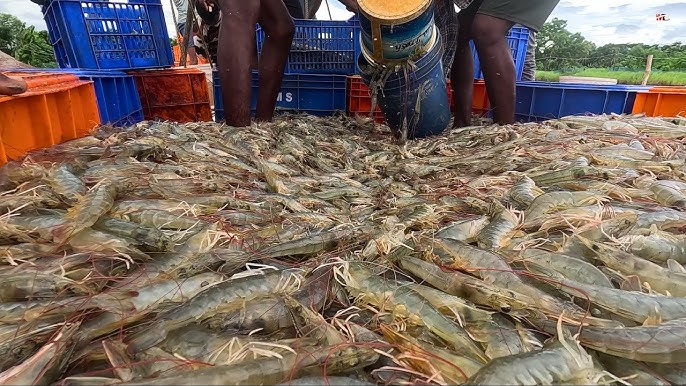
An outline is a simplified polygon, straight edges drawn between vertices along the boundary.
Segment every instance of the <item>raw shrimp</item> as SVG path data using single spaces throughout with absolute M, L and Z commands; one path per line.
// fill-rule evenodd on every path
M 468 377 L 476 373 L 479 369 L 483 367 L 483 363 L 454 353 L 423 341 L 393 330 L 385 325 L 381 325 L 381 331 L 388 342 L 397 346 L 401 352 L 397 357 L 396 361 L 407 362 L 415 369 L 425 374 L 429 377 L 435 376 L 440 383 L 447 384 L 463 384 Z
M 531 248 L 521 252 L 512 262 L 520 262 L 532 270 L 536 271 L 536 267 L 541 267 L 545 269 L 551 269 L 561 274 L 568 279 L 587 284 L 610 288 L 614 288 L 609 279 L 597 268 L 593 265 L 577 258 L 570 256 L 538 249 Z
M 517 326 L 500 314 L 494 314 L 492 320 L 486 321 L 467 322 L 465 327 L 469 334 L 486 347 L 485 353 L 491 359 L 532 351 L 540 347 L 541 343 L 529 334 L 522 334 L 521 326 Z
M 499 384 L 516 385 L 549 385 L 563 383 L 576 384 L 595 384 L 599 375 L 604 375 L 595 368 L 592 358 L 583 348 L 577 340 L 572 339 L 568 334 L 563 336 L 561 330 L 556 340 L 542 349 L 494 359 L 466 381 L 466 384 L 475 385 L 495 385 Z
M 534 301 L 530 306 L 535 306 L 542 312 L 558 318 L 564 310 L 577 321 L 584 319 L 586 313 L 581 309 L 570 303 L 566 303 L 522 282 L 521 280 L 508 264 L 497 254 L 459 242 L 448 240 L 442 240 L 434 243 L 433 251 L 436 262 L 451 268 L 470 271 L 485 281 L 496 285 L 500 287 L 509 289 L 530 297 Z M 604 323 L 603 321 L 586 318 L 590 322 Z
M 590 249 L 594 252 L 594 257 L 608 267 L 616 270 L 626 275 L 636 275 L 640 277 L 642 281 L 648 282 L 652 289 L 664 293 L 668 292 L 676 296 L 686 296 L 686 274 L 675 272 L 616 248 L 603 243 L 593 241 L 577 236 Z
M 686 264 L 686 238 L 662 231 L 658 230 L 655 225 L 650 231 L 648 235 L 636 234 L 632 234 L 620 237 L 617 241 L 625 250 L 635 255 L 656 263 L 665 264 L 670 258 L 681 264 Z
M 136 290 L 133 294 L 126 292 L 127 289 L 109 291 L 97 295 L 91 300 L 105 311 L 94 317 L 84 321 L 77 335 L 77 342 L 88 342 L 100 336 L 108 334 L 129 323 L 139 321 L 149 314 L 169 307 L 169 304 L 173 305 L 186 301 L 207 288 L 222 281 L 223 276 L 211 272 L 207 272 L 182 280 L 168 280 L 160 281 L 145 287 L 131 287 Z
M 63 369 L 67 364 L 73 348 L 73 337 L 80 324 L 75 322 L 75 324 L 65 325 L 53 339 L 36 352 L 33 356 L 22 363 L 0 373 L 0 383 L 4 385 L 19 385 L 50 384 L 55 381 Z
M 138 211 L 132 212 L 122 215 L 122 219 L 134 222 L 146 227 L 160 229 L 183 230 L 192 228 L 197 226 L 201 227 L 207 224 L 204 220 L 178 214 L 171 213 L 165 210 L 149 209 L 144 209 Z
M 77 201 L 76 204 L 68 210 L 66 217 L 70 222 L 52 232 L 56 243 L 62 243 L 75 234 L 91 226 L 97 222 L 99 218 L 109 211 L 114 204 L 115 197 L 117 192 L 115 184 L 107 180 L 103 180 Z
M 536 197 L 524 213 L 524 219 L 528 222 L 543 217 L 548 214 L 557 211 L 574 207 L 585 206 L 585 205 L 602 203 L 607 201 L 610 197 L 591 192 L 570 192 L 564 191 L 562 192 L 549 192 Z
M 472 219 L 468 219 L 454 222 L 441 229 L 436 233 L 435 237 L 449 239 L 471 243 L 475 241 L 477 237 L 484 227 L 488 224 L 489 220 L 488 216 L 483 215 Z
M 559 289 L 569 294 L 587 300 L 613 313 L 634 321 L 638 323 L 643 323 L 649 318 L 658 315 L 663 321 L 686 318 L 686 299 L 679 297 L 671 297 L 656 295 L 651 295 L 643 293 L 597 286 L 576 282 L 562 278 L 557 278 L 558 284 L 553 284 Z
M 544 191 L 536 186 L 536 183 L 532 179 L 525 175 L 524 175 L 514 184 L 510 190 L 509 195 L 510 199 L 519 205 L 524 209 L 528 208 L 535 198 L 544 193 Z
M 478 308 L 472 303 L 461 298 L 427 286 L 419 284 L 408 283 L 407 286 L 418 293 L 430 302 L 434 307 L 442 312 L 446 315 L 455 316 L 459 319 L 463 319 L 465 323 L 474 323 L 484 321 L 491 321 L 492 312 L 486 311 Z
M 401 268 L 441 290 L 449 294 L 466 298 L 477 304 L 490 307 L 501 312 L 519 314 L 525 313 L 535 301 L 510 289 L 498 287 L 476 278 L 457 271 L 451 272 L 444 272 L 435 264 L 412 257 L 406 257 L 398 262 Z
M 148 385 L 186 384 L 191 383 L 207 385 L 224 385 L 229 384 L 238 385 L 273 384 L 285 381 L 289 377 L 322 374 L 321 367 L 325 366 L 327 375 L 361 368 L 373 363 L 378 359 L 378 354 L 369 348 L 343 347 L 335 346 L 307 350 L 303 350 L 297 354 L 288 353 L 284 354 L 280 358 L 276 356 L 256 359 L 231 365 L 208 367 L 190 371 L 185 371 L 169 376 L 164 376 L 118 384 L 122 386 Z
M 307 255 L 333 249 L 340 243 L 349 239 L 354 235 L 353 231 L 349 229 L 336 229 L 298 239 L 267 247 L 256 252 L 259 257 L 264 258 L 273 258 L 294 255 Z
M 46 178 L 49 185 L 53 190 L 56 193 L 65 199 L 67 203 L 73 203 L 86 193 L 86 188 L 82 180 L 71 172 L 65 165 L 60 165 L 49 172 Z
M 271 271 L 267 273 L 259 272 L 206 287 L 206 289 L 179 306 L 161 315 L 153 326 L 143 329 L 130 338 L 127 343 L 129 352 L 136 353 L 151 347 L 163 339 L 167 333 L 201 319 L 207 318 L 220 311 L 228 311 L 245 300 L 262 294 L 273 293 L 283 291 L 288 292 L 297 289 L 302 278 L 302 270 L 296 269 L 290 269 L 281 271 Z
M 598 353 L 599 360 L 608 371 L 617 376 L 628 380 L 633 385 L 648 385 L 671 386 L 669 382 L 655 373 L 655 371 L 645 364 L 635 361 L 615 356 L 602 353 Z
M 422 325 L 447 342 L 455 349 L 476 360 L 486 361 L 485 353 L 470 339 L 468 335 L 461 327 L 444 316 L 440 312 L 430 305 L 428 301 L 414 291 L 406 287 L 394 285 L 375 275 L 362 266 L 360 262 L 347 262 L 343 272 L 337 271 L 349 290 L 363 303 L 367 303 L 386 308 L 398 315 L 408 319 L 411 324 Z
M 686 208 L 686 195 L 679 190 L 667 185 L 661 183 L 658 181 L 649 188 L 653 193 L 656 201 L 661 204 L 668 207 L 673 207 Z
M 505 246 L 514 235 L 517 228 L 520 222 L 520 218 L 513 212 L 499 205 L 500 207 L 496 214 L 491 217 L 490 221 L 479 233 L 477 237 L 477 245 L 481 248 L 489 250 L 497 250 Z

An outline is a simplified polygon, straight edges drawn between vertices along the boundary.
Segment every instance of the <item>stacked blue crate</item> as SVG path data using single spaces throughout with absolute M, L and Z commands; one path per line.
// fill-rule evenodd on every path
M 119 126 L 131 125 L 143 119 L 140 100 L 133 77 L 117 70 L 133 70 L 172 67 L 173 57 L 162 7 L 161 0 L 129 0 L 125 2 L 105 0 L 48 0 L 41 8 L 59 67 L 74 73 L 81 78 L 93 81 L 98 103 L 99 114 L 103 124 L 107 123 Z
M 113 69 L 122 70 L 127 69 L 160 68 L 173 66 L 173 57 L 161 3 L 161 0 L 127 0 L 127 2 L 118 2 L 103 0 L 90 1 L 78 0 L 51 0 L 41 8 L 59 67 L 64 68 L 87 69 L 96 70 Z
M 70 70 L 81 79 L 85 79 L 93 81 L 95 90 L 101 123 L 121 127 L 130 126 L 143 120 L 143 110 L 136 86 L 134 77 L 123 72 L 119 71 L 92 71 Z
M 517 82 L 516 89 L 516 104 L 515 108 L 516 120 L 522 122 L 539 121 L 572 115 L 631 114 L 637 92 L 647 90 L 649 86 L 579 84 L 571 83 L 541 82 Z
M 295 20 L 295 32 L 276 106 L 276 112 L 309 113 L 315 115 L 330 115 L 338 111 L 346 112 L 346 77 L 356 72 L 356 60 L 359 53 L 359 23 L 355 17 L 345 21 Z M 223 101 L 219 77 L 216 71 L 213 70 L 215 111 L 215 119 L 218 123 L 224 119 Z M 258 88 L 257 71 L 252 72 L 252 87 L 251 110 L 255 114 Z M 259 26 L 256 30 L 257 53 L 261 52 L 264 39 L 264 33 Z

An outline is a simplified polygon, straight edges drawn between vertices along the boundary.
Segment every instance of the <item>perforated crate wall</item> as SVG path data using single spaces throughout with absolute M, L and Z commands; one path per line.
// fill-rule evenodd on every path
M 164 16 L 160 0 L 125 0 L 121 2 L 68 0 L 52 0 L 42 8 L 43 14 L 59 66 L 63 68 L 96 69 L 124 69 L 169 67 L 173 65 L 173 58 Z

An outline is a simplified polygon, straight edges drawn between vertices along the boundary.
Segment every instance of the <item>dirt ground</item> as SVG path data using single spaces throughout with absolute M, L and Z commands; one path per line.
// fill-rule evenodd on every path
M 33 68 L 32 66 L 28 65 L 17 60 L 5 53 L 0 50 L 0 69 L 19 68 Z

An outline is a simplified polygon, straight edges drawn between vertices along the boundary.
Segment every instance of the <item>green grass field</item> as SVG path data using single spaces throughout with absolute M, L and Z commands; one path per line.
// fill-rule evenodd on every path
M 596 77 L 617 79 L 619 84 L 625 84 L 636 85 L 640 84 L 644 73 L 640 71 L 635 72 L 631 71 L 612 71 L 605 69 L 596 69 L 591 68 L 569 73 L 562 73 L 550 71 L 536 71 L 536 80 L 545 81 L 557 82 L 560 76 L 579 76 Z M 675 86 L 682 86 L 686 85 L 686 72 L 652 72 L 648 81 L 648 85 Z

